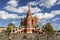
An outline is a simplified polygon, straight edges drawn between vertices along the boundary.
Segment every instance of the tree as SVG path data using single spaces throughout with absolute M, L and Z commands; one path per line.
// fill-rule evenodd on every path
M 49 21 L 45 26 L 45 32 L 48 34 L 54 34 L 54 31 Z
M 12 23 L 8 24 L 8 25 L 6 29 L 6 32 L 11 32 L 12 29 L 16 27 L 15 26 L 13 23 Z
M 45 32 L 45 28 L 46 27 L 42 26 L 42 31 Z
M 15 28 L 15 25 L 12 23 L 8 24 L 8 26 L 13 26 L 11 27 Z

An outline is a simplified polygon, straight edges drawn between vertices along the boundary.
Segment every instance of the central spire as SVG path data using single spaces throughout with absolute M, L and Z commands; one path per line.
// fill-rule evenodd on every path
M 32 17 L 32 14 L 30 10 L 30 5 L 28 5 L 28 8 L 27 17 L 27 19 L 29 15 L 30 16 Z
M 30 10 L 30 5 L 28 5 L 28 10 L 26 19 L 27 21 L 27 27 L 33 27 L 31 26 L 32 24 L 32 14 Z
M 28 11 L 30 11 L 30 5 L 28 5 Z

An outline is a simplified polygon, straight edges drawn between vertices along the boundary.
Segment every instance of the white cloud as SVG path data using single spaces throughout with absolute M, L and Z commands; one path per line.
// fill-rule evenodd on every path
M 25 15 L 21 15 L 23 16 L 19 16 L 19 18 L 25 18 L 27 16 Z
M 56 5 L 60 4 L 60 2 L 59 0 L 56 4 L 58 4 Z
M 60 24 L 56 23 L 52 23 L 52 25 L 55 31 L 56 30 L 60 30 Z
M 20 13 L 25 13 L 27 8 L 27 6 L 15 8 L 16 7 L 7 6 L 3 9 L 9 10 L 8 11 Z
M 37 13 L 43 11 L 41 9 L 37 7 L 33 8 L 31 6 L 31 12 L 33 13 Z
M 26 13 L 28 10 L 28 6 L 24 6 L 16 8 L 14 7 L 6 6 L 8 7 L 3 8 L 5 9 L 12 12 L 22 13 Z M 33 7 L 30 8 L 32 13 L 40 12 L 41 10 L 41 9 L 37 7 L 31 8 Z
M 20 23 L 20 21 L 14 21 L 10 22 L 12 23 L 17 27 L 19 27 Z
M 8 12 L 4 11 L 0 11 L 0 18 L 5 20 L 8 19 L 15 19 L 20 17 L 16 14 L 9 14 Z
M 40 7 L 41 6 L 43 6 L 49 8 L 52 6 L 54 6 L 57 0 L 44 0 L 46 1 L 42 0 L 41 1 Z
M 27 3 L 30 5 L 34 5 L 32 6 L 36 5 L 36 1 L 34 1 L 32 2 Z
M 26 13 L 28 11 L 28 6 L 26 5 L 26 6 L 17 7 L 18 6 L 18 1 L 17 0 L 11 0 L 7 2 L 7 6 L 3 8 L 9 11 L 11 11 L 11 12 L 17 12 L 17 13 Z M 38 7 L 31 7 L 31 11 L 32 13 L 40 12 L 42 10 L 39 8 Z M 17 7 L 17 8 L 16 7 Z M 36 11 L 35 11 L 36 10 Z
M 39 13 L 34 15 L 37 15 L 40 20 L 49 19 L 54 17 L 54 15 L 52 14 L 47 13 L 43 14 L 44 13 Z
M 56 10 L 51 12 L 52 13 L 55 15 L 56 15 L 60 14 L 60 10 Z
M 60 18 L 55 18 L 51 21 L 56 21 L 60 19 Z
M 9 2 L 7 2 L 7 4 L 10 4 L 5 7 L 4 9 L 8 10 L 8 11 L 11 11 L 11 12 L 17 12 L 17 13 L 26 13 L 28 9 L 28 6 L 22 6 L 22 7 L 18 7 L 17 9 L 16 6 L 18 6 L 18 1 L 15 0 L 11 0 Z M 43 13 L 37 13 L 41 11 L 41 9 L 37 7 L 31 7 L 31 11 L 32 13 L 36 13 L 36 14 L 33 15 L 37 15 L 39 19 L 50 19 L 59 14 L 60 14 L 60 10 L 57 10 L 57 11 L 52 11 L 51 13 L 45 13 L 44 15 Z M 42 2 L 40 3 L 40 6 L 45 6 L 45 7 L 49 8 L 54 5 L 57 0 L 41 0 L 37 2 L 37 5 L 39 2 Z M 34 1 L 33 2 L 30 2 L 28 4 L 31 4 L 34 5 L 36 2 Z M 20 19 L 22 16 L 20 16 Z M 11 1 L 13 1 L 11 2 Z M 14 4 L 14 3 L 16 3 Z M 16 4 L 16 5 L 15 5 Z
M 16 21 L 12 21 L 11 23 L 16 24 Z
M 8 5 L 14 7 L 18 6 L 18 1 L 16 0 L 11 0 L 7 2 Z
M 60 14 L 60 10 L 55 10 L 57 11 L 51 11 L 51 13 L 44 13 L 46 14 L 42 13 L 38 13 L 33 15 L 33 16 L 36 15 L 37 15 L 40 20 L 49 19 L 54 18 L 52 17 L 56 17 L 55 16 Z
M 0 19 L 5 19 L 3 20 L 11 19 L 22 18 L 26 17 L 26 15 L 19 16 L 16 14 L 11 14 L 5 11 L 0 11 Z
M 37 1 L 29 2 L 28 4 L 33 5 L 37 6 L 35 5 L 43 6 L 49 8 L 52 6 L 56 5 L 54 4 L 59 0 L 35 0 Z
M 44 21 L 46 22 L 42 22 L 42 26 L 49 22 L 51 21 Z

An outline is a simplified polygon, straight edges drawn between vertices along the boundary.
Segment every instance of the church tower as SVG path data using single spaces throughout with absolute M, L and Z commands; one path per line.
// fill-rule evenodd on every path
M 27 21 L 27 26 L 28 28 L 32 27 L 32 14 L 30 10 L 30 5 L 28 5 L 28 10 L 26 19 Z
M 21 19 L 21 31 L 19 32 L 24 33 L 22 32 L 26 33 L 30 33 L 39 32 L 36 30 L 38 26 L 38 20 L 37 16 L 33 17 L 32 16 L 31 10 L 30 9 L 30 5 L 28 5 L 28 9 L 26 17 L 27 18 Z

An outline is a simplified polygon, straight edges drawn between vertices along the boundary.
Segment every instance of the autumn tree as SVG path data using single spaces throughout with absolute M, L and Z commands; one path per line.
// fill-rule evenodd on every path
M 46 27 L 42 26 L 42 31 L 45 32 L 45 28 Z
M 8 25 L 6 29 L 6 32 L 10 32 L 14 27 L 15 29 L 15 25 L 12 23 L 8 24 Z
M 54 34 L 54 31 L 49 21 L 45 26 L 45 32 L 48 34 Z

